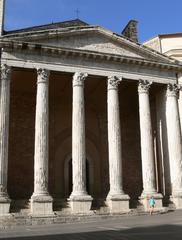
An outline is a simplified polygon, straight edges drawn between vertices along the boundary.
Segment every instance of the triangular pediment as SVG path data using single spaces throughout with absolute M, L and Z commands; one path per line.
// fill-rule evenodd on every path
M 96 26 L 92 26 L 85 24 L 81 24 L 74 26 L 63 27 L 56 25 L 52 28 L 44 29 L 37 28 L 25 31 L 21 31 L 8 34 L 3 37 L 5 39 L 22 41 L 40 44 L 40 45 L 61 48 L 81 50 L 91 51 L 101 53 L 117 55 L 127 57 L 135 58 L 160 62 L 172 63 L 175 61 L 171 59 L 146 47 L 139 44 L 133 42 L 121 35 L 116 34 L 103 28 Z
M 94 51 L 100 53 L 104 53 L 115 54 L 124 56 L 135 57 L 144 58 L 144 55 L 134 49 L 132 49 L 128 46 L 127 45 L 123 45 L 114 39 L 112 39 L 105 35 L 98 32 L 87 32 L 70 35 L 60 35 L 59 37 L 53 38 L 47 38 L 37 40 L 38 43 L 43 44 L 47 46 L 59 47 L 64 48 L 71 48 L 75 49 L 84 50 Z

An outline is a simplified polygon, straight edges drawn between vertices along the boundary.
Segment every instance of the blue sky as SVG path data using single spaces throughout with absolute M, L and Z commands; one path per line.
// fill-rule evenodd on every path
M 140 43 L 156 35 L 164 33 L 169 33 L 182 32 L 182 0 L 108 0 L 36 0 L 6 0 L 5 30 L 10 30 L 33 26 L 46 24 L 48 23 L 69 20 L 77 18 L 76 9 L 79 9 L 79 18 L 89 24 L 102 26 L 116 33 L 120 33 L 121 31 L 130 19 L 134 19 L 138 21 L 138 31 Z

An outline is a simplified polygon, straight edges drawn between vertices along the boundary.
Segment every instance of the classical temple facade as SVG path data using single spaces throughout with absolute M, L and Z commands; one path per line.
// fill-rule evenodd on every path
M 135 35 L 120 35 L 98 26 L 92 26 L 78 19 L 64 22 L 7 32 L 3 31 L 3 17 L 4 1 L 0 0 L 1 32 L 0 42 L 1 52 L 0 125 L 0 215 L 6 214 L 13 211 L 14 206 L 22 201 L 30 203 L 29 214 L 51 214 L 57 209 L 61 209 L 67 206 L 71 214 L 88 214 L 94 209 L 106 208 L 110 213 L 128 212 L 136 201 L 143 205 L 144 209 L 148 210 L 148 198 L 154 196 L 158 210 L 172 202 L 176 208 L 182 208 L 182 152 L 181 129 L 178 98 L 180 89 L 178 82 L 182 72 L 182 65 L 177 61 L 138 43 Z M 131 22 L 124 31 L 130 30 Z

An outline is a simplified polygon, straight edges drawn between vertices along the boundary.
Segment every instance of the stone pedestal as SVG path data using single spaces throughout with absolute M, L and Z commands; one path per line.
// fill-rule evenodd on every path
M 180 193 L 178 194 L 172 194 L 174 195 L 170 197 L 170 201 L 171 201 L 176 205 L 174 206 L 178 209 L 182 209 L 182 194 Z
M 73 214 L 87 214 L 91 213 L 91 207 L 93 198 L 92 197 L 88 195 L 75 196 L 71 195 L 73 196 L 70 196 L 69 200 L 70 202 L 70 206 Z
M 1 79 L 0 100 L 0 215 L 4 215 L 9 213 L 10 207 L 10 201 L 9 197 L 7 193 L 7 184 L 8 164 L 8 148 L 9 128 L 9 116 L 10 96 L 10 82 L 11 70 L 7 65 L 3 64 L 1 67 Z
M 110 212 L 112 213 L 129 212 L 129 196 L 124 193 L 122 183 L 122 163 L 121 144 L 121 140 L 120 119 L 119 106 L 118 89 L 118 85 L 122 79 L 115 76 L 108 77 L 108 97 L 107 101 L 108 111 L 108 135 L 109 157 L 109 172 L 110 186 L 110 190 L 107 197 L 107 203 L 110 209 Z
M 180 121 L 178 103 L 178 96 L 179 86 L 178 86 L 174 84 L 169 84 L 167 88 L 166 112 L 167 133 L 168 139 L 168 149 L 169 153 L 170 169 L 171 180 L 172 194 L 171 200 L 173 201 L 176 206 L 176 208 L 182 208 L 182 143 Z
M 40 196 L 42 195 L 33 195 L 31 198 L 31 214 L 36 215 L 52 215 L 53 213 L 53 200 L 51 196 L 49 195 L 45 196 L 47 195 Z
M 158 193 L 157 194 L 155 178 L 154 155 L 153 139 L 152 130 L 151 117 L 150 110 L 149 93 L 149 89 L 151 84 L 147 81 L 140 81 L 138 86 L 139 102 L 140 127 L 141 150 L 142 166 L 143 189 L 143 191 L 140 200 L 146 211 L 149 207 L 148 201 L 151 196 L 155 197 L 156 204 L 158 207 L 162 206 L 162 195 Z
M 73 189 L 71 194 L 69 198 L 72 213 L 87 213 L 91 210 L 92 197 L 88 195 L 86 188 L 86 167 L 85 132 L 85 117 L 84 94 L 84 82 L 87 75 L 86 73 L 78 73 L 80 72 L 74 74 L 73 81 L 73 92 L 72 125 L 72 160 L 73 168 L 72 166 L 73 172 Z
M 110 212 L 114 214 L 115 213 L 121 213 L 125 212 L 125 213 L 130 211 L 129 206 L 129 201 L 130 199 L 128 195 L 123 193 L 124 194 L 114 195 L 113 196 L 111 195 L 107 196 L 107 204 L 110 210 Z
M 49 71 L 42 69 L 38 69 L 37 72 L 38 75 L 37 80 L 37 90 L 36 109 L 35 132 L 35 143 L 34 166 L 34 192 L 31 198 L 31 214 L 41 214 L 45 215 L 53 213 L 52 204 L 52 198 L 48 192 L 48 156 L 49 158 L 48 149 L 49 146 L 48 141 L 48 134 L 49 116 L 48 101 L 49 103 L 48 96 L 48 89 Z
M 155 194 L 142 194 L 140 198 L 140 201 L 141 203 L 144 207 L 145 211 L 149 210 L 150 206 L 149 204 L 149 200 L 151 197 L 152 195 L 155 201 L 155 209 L 157 210 L 161 210 L 163 207 L 162 201 L 163 197 L 162 194 L 158 193 L 153 193 Z

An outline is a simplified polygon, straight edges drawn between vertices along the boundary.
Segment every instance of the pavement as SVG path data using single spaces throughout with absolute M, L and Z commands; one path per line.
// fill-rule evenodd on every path
M 90 221 L 69 223 L 65 224 L 42 225 L 32 226 L 18 226 L 12 229 L 0 230 L 0 239 L 9 240 L 13 240 L 17 239 L 22 240 L 88 240 L 146 240 L 182 240 L 182 210 L 176 210 L 176 211 L 163 214 L 146 215 L 136 216 L 122 216 L 119 218 L 105 219 L 101 219 L 95 220 L 91 222 Z

